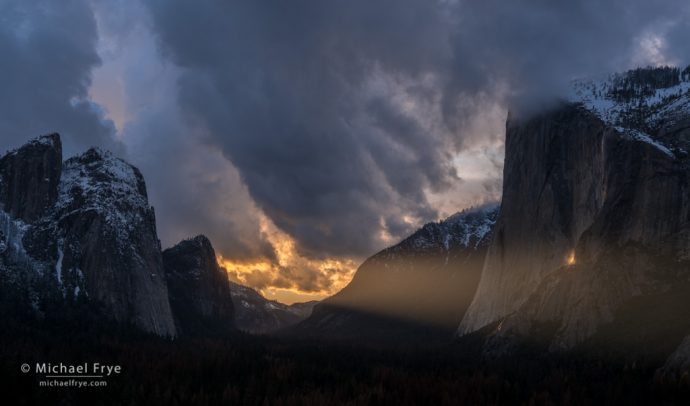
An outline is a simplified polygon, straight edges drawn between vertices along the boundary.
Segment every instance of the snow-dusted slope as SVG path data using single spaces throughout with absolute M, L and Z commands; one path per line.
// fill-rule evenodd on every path
M 399 255 L 420 255 L 428 250 L 436 252 L 440 249 L 444 251 L 449 251 L 453 248 L 476 249 L 480 244 L 484 243 L 494 224 L 498 206 L 494 204 L 465 210 L 436 223 L 428 223 L 415 233 L 398 244 L 384 250 L 375 256 L 376 259 L 391 259 Z
M 665 153 L 687 157 L 687 137 L 678 137 L 673 135 L 677 130 L 688 127 L 688 112 L 690 112 L 690 66 L 684 69 L 669 67 L 641 68 L 622 73 L 611 75 L 607 78 L 598 80 L 590 79 L 573 81 L 569 101 L 583 103 L 586 108 L 594 113 L 607 124 L 637 141 L 649 143 Z
M 389 340 L 432 331 L 448 334 L 460 321 L 475 292 L 493 227 L 499 209 L 496 204 L 464 211 L 439 222 L 429 223 L 401 242 L 376 254 L 365 261 L 359 268 L 350 284 L 337 294 L 316 306 L 312 315 L 297 326 L 296 332 L 303 334 L 341 338 L 371 338 Z
M 154 211 L 148 204 L 144 179 L 137 169 L 107 152 L 92 149 L 63 163 L 59 135 L 51 134 L 32 141 L 0 158 L 0 227 L 0 264 L 3 271 L 0 283 L 14 283 L 14 287 L 2 285 L 10 290 L 27 292 L 31 303 L 38 312 L 52 311 L 59 305 L 68 305 L 76 300 L 90 300 L 109 317 L 123 323 L 133 324 L 147 331 L 166 336 L 175 336 L 175 330 L 169 304 L 166 284 L 163 278 L 161 252 L 156 233 Z M 62 303 L 54 303 L 58 297 L 63 297 Z
M 30 252 L 33 245 L 29 237 L 33 230 L 32 223 L 38 222 L 50 212 L 56 199 L 62 161 L 60 138 L 55 134 L 35 138 L 22 147 L 8 152 L 0 158 L 0 290 L 0 300 L 9 300 L 40 312 L 41 296 L 58 293 L 58 284 L 53 276 L 54 268 L 50 257 L 37 258 Z
M 144 220 L 143 216 L 150 211 L 143 177 L 137 168 L 118 158 L 108 151 L 93 148 L 81 155 L 67 160 L 64 165 L 60 182 L 58 199 L 55 208 L 63 216 L 68 216 L 76 210 L 82 212 L 92 211 L 103 217 L 108 226 L 118 233 L 119 241 L 127 244 L 126 236 L 133 231 L 136 225 Z
M 69 159 L 64 164 L 55 211 L 57 234 L 58 263 L 63 275 L 73 272 L 77 281 L 83 275 L 84 284 L 80 289 L 94 299 L 106 304 L 109 311 L 117 320 L 131 322 L 145 329 L 161 335 L 175 335 L 175 329 L 168 299 L 167 286 L 164 278 L 160 246 L 156 232 L 154 211 L 148 204 L 144 179 L 138 169 L 107 152 L 96 149 L 91 149 L 80 155 Z

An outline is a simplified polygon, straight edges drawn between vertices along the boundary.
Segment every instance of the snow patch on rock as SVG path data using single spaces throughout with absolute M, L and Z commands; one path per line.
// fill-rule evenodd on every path
M 64 256 L 64 252 L 63 251 L 60 243 L 58 243 L 58 258 L 55 269 L 56 269 L 56 274 L 58 283 L 61 287 L 63 285 L 62 272 L 62 268 Z
M 657 141 L 653 139 L 648 135 L 638 130 L 634 129 L 619 127 L 615 127 L 616 130 L 621 133 L 627 135 L 631 139 L 635 141 L 639 141 L 650 145 L 654 147 L 670 157 L 674 157 L 673 152 L 669 148 Z
M 415 252 L 431 251 L 441 249 L 446 252 L 456 247 L 475 249 L 485 242 L 495 223 L 500 205 L 494 203 L 487 205 L 466 209 L 438 222 L 428 223 L 415 233 L 398 244 L 383 251 L 380 255 L 387 258 L 393 258 L 403 252 L 409 252 L 410 247 L 414 248 Z
M 682 71 L 676 68 L 661 67 L 659 68 L 642 68 L 598 78 L 591 78 L 574 80 L 571 84 L 571 91 L 567 98 L 569 102 L 581 103 L 587 109 L 592 112 L 605 122 L 634 140 L 648 143 L 671 157 L 674 157 L 674 149 L 657 139 L 656 135 L 663 128 L 671 128 L 690 113 L 690 67 Z
M 28 266 L 32 264 L 33 260 L 27 253 L 23 245 L 22 240 L 29 226 L 18 219 L 14 219 L 6 212 L 0 210 L 0 254 L 5 254 L 9 261 L 15 264 L 23 264 Z
M 81 155 L 71 158 L 64 163 L 59 189 L 58 201 L 55 208 L 62 218 L 73 214 L 94 211 L 103 217 L 108 226 L 117 233 L 118 240 L 122 242 L 128 241 L 129 236 L 143 220 L 142 213 L 146 213 L 149 209 L 143 178 L 139 171 L 134 167 L 121 159 L 114 156 L 109 152 L 94 148 Z

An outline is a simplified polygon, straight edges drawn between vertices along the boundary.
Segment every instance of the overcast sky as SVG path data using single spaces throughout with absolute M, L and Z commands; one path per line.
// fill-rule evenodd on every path
M 50 1 L 0 0 L 0 150 L 12 148 L 39 134 L 60 131 L 68 156 L 94 145 L 108 148 L 138 166 L 145 175 L 164 247 L 201 232 L 209 236 L 234 278 L 285 301 L 323 297 L 341 287 L 361 260 L 404 237 L 425 222 L 435 221 L 462 209 L 500 198 L 505 117 L 508 109 L 523 109 L 560 96 L 571 78 L 602 74 L 641 65 L 678 64 L 688 61 L 689 3 L 677 0 L 547 1 L 320 0 L 300 1 L 74 0 Z

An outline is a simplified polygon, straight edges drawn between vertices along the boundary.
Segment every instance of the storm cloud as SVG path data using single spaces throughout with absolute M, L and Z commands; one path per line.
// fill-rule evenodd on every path
M 531 111 L 564 96 L 571 78 L 602 75 L 642 65 L 687 64 L 690 5 L 680 0 L 549 1 L 357 0 L 232 1 L 210 0 L 67 0 L 63 2 L 0 0 L 0 86 L 0 131 L 3 147 L 12 147 L 39 133 L 61 131 L 69 154 L 95 144 L 114 150 L 142 168 L 157 215 L 160 237 L 165 247 L 202 232 L 210 237 L 220 255 L 232 263 L 231 275 L 255 287 L 331 293 L 346 282 L 357 262 L 406 236 L 421 224 L 500 197 L 505 119 L 508 111 Z
M 398 237 L 413 227 L 401 218 L 431 219 L 437 216 L 424 195 L 426 189 L 440 190 L 458 180 L 449 161 L 448 134 L 418 116 L 439 97 L 435 74 L 436 67 L 448 66 L 445 24 L 438 24 L 443 12 L 420 1 L 375 2 L 366 7 L 354 7 L 348 2 L 313 2 L 199 2 L 152 2 L 153 16 L 167 54 L 181 69 L 179 101 L 188 118 L 204 129 L 239 171 L 256 203 L 279 227 L 298 240 L 301 250 L 310 255 L 360 255 L 382 246 L 381 230 Z
M 687 62 L 688 48 L 679 42 L 671 45 L 669 32 L 690 34 L 687 23 L 690 7 L 687 2 L 675 0 L 663 0 L 652 2 L 637 0 L 584 0 L 561 2 L 534 0 L 512 1 L 488 0 L 479 2 L 459 1 L 454 10 L 456 28 L 451 41 L 453 45 L 453 76 L 451 86 L 447 89 L 448 99 L 447 111 L 452 115 L 457 113 L 455 103 L 458 94 L 475 94 L 502 86 L 507 105 L 513 109 L 520 109 L 524 104 L 548 102 L 563 95 L 571 79 L 586 76 L 599 76 L 639 66 Z
M 635 62 L 655 62 L 644 48 L 644 36 L 660 34 L 661 27 L 675 25 L 686 8 L 682 2 L 579 1 L 571 2 L 523 1 L 452 2 L 419 0 L 391 1 L 271 1 L 249 2 L 204 1 L 194 2 L 149 0 L 148 4 L 164 55 L 182 69 L 177 97 L 187 119 L 203 130 L 237 168 L 254 201 L 279 227 L 298 240 L 301 249 L 310 255 L 362 255 L 386 244 L 382 234 L 400 238 L 421 220 L 436 219 L 438 209 L 429 203 L 428 194 L 448 189 L 462 180 L 450 163 L 453 156 L 484 136 L 473 121 L 496 118 L 482 116 L 494 103 L 514 110 L 556 98 L 573 77 L 627 68 Z
M 95 19 L 88 2 L 79 0 L 53 1 L 36 1 L 2 0 L 0 4 L 0 77 L 0 131 L 3 147 L 9 148 L 18 146 L 30 137 L 58 131 L 62 134 L 67 156 L 91 146 L 102 146 L 122 153 L 122 146 L 114 140 L 115 129 L 100 107 L 88 99 L 92 69 L 101 62 L 96 50 L 97 36 Z

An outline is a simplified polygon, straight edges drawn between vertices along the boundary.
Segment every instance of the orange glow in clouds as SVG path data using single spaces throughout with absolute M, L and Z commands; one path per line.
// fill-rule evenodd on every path
M 272 245 L 275 252 L 276 262 L 265 258 L 246 261 L 237 261 L 218 255 L 218 263 L 224 267 L 233 281 L 254 288 L 267 298 L 289 304 L 299 302 L 323 299 L 335 293 L 344 287 L 351 279 L 356 269 L 357 265 L 355 261 L 350 259 L 317 259 L 305 257 L 298 252 L 295 242 L 290 236 L 275 226 L 269 219 L 262 215 L 260 219 L 260 230 L 265 239 Z

